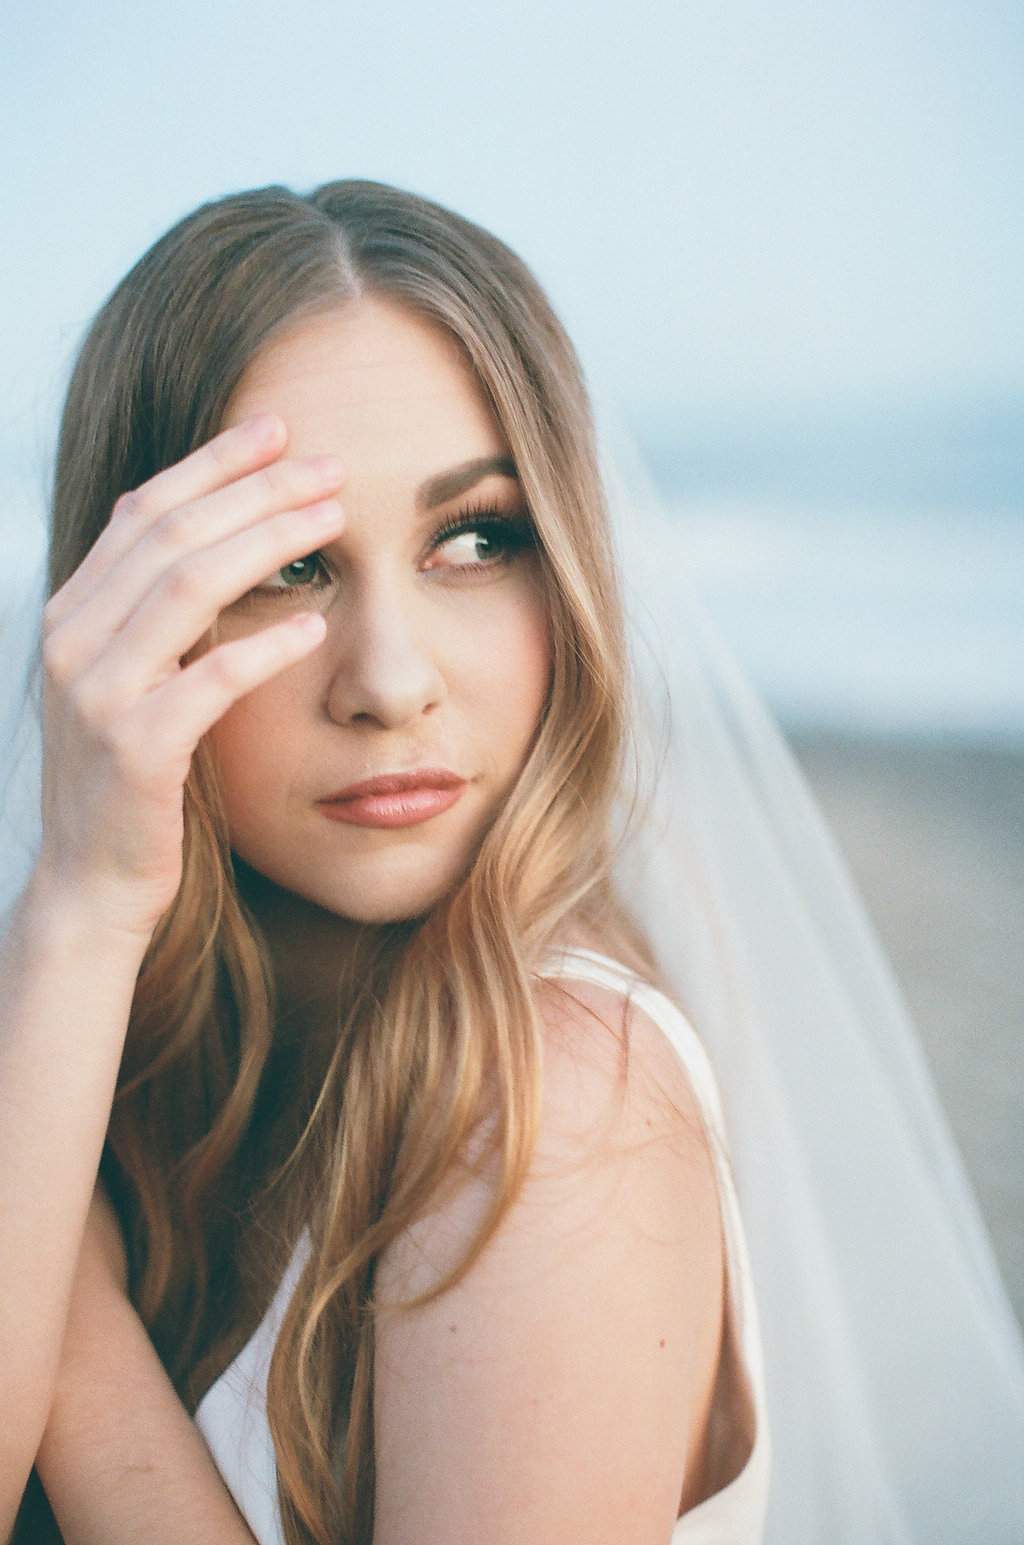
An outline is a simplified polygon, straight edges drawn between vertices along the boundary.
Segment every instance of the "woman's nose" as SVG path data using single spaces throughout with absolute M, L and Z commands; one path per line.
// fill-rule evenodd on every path
M 394 596 L 382 591 L 351 598 L 344 617 L 337 621 L 340 637 L 336 645 L 327 700 L 329 716 L 340 725 L 363 720 L 387 729 L 402 729 L 439 704 L 447 694 L 446 682 L 433 649 L 428 618 L 419 616 L 415 598 Z M 325 646 L 329 651 L 332 645 L 329 637 Z

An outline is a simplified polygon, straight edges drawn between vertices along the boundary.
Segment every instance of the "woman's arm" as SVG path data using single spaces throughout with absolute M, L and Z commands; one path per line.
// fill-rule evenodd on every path
M 90 1212 L 78 1265 L 52 1408 L 36 1463 L 66 1545 L 254 1545 L 253 1538 L 231 1499 L 198 1432 L 180 1402 L 125 1291 L 122 1244 L 116 1222 L 99 1190 Z
M 190 657 L 223 609 L 281 564 L 316 547 L 344 524 L 334 493 L 342 481 L 341 465 L 328 459 L 281 460 L 287 433 L 281 420 L 266 417 L 233 428 L 122 500 L 88 556 L 46 608 L 44 623 L 43 803 L 42 844 L 33 877 L 0 953 L 0 1469 L 0 1540 L 7 1538 L 48 1417 L 80 1246 L 109 1115 L 137 974 L 156 924 L 175 896 L 182 871 L 183 787 L 195 747 L 212 724 L 247 691 L 309 653 L 323 639 L 323 619 L 302 615 Z
M 58 1366 L 76 1259 L 102 1148 L 134 986 L 144 946 L 106 929 L 36 874 L 0 951 L 0 999 L 3 1031 L 0 1041 L 0 1328 L 0 1539 L 7 1538 L 47 1417 Z
M 375 1356 L 376 1508 L 374 1545 L 519 1545 L 667 1545 L 678 1513 L 702 1500 L 708 1419 L 722 1335 L 723 1257 L 717 1185 L 696 1102 L 677 1058 L 660 1031 L 639 1012 L 633 1012 L 627 1067 L 622 1059 L 620 998 L 573 983 L 573 997 L 546 988 L 545 1090 L 539 1143 L 524 1191 L 477 1262 L 458 1284 L 420 1308 L 384 1310 L 377 1322 Z M 410 1230 L 390 1251 L 378 1275 L 378 1297 L 393 1304 L 430 1287 L 458 1259 L 486 1203 L 486 1186 L 475 1181 Z

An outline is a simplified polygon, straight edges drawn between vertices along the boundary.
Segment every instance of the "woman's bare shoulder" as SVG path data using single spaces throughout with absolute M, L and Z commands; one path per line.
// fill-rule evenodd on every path
M 716 1182 L 698 1110 L 685 1074 L 660 1028 L 619 993 L 561 978 L 538 987 L 544 1051 L 544 1087 L 538 1142 L 526 1184 L 481 1257 L 456 1285 L 417 1309 L 384 1311 L 378 1325 L 375 1379 L 380 1540 L 466 1538 L 640 1542 L 667 1540 L 706 1413 L 721 1339 L 722 1251 Z M 487 1181 L 480 1177 L 457 1191 L 399 1241 L 382 1264 L 378 1296 L 393 1303 L 438 1281 L 472 1237 L 487 1201 Z
M 544 1136 L 552 1140 L 574 1138 L 601 1154 L 603 1137 L 611 1143 L 611 1152 L 634 1136 L 658 1137 L 680 1148 L 681 1154 L 714 1179 L 704 1135 L 700 1108 L 683 1063 L 663 1028 L 629 993 L 566 975 L 544 979 L 537 992 L 544 1033 L 546 1118 Z

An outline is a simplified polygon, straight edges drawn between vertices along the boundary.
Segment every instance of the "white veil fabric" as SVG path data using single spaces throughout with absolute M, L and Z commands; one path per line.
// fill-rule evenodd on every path
M 661 514 L 639 471 L 621 475 L 630 458 L 616 446 L 617 471 L 606 475 L 640 678 L 652 726 L 644 777 L 651 803 L 623 849 L 618 882 L 655 944 L 665 975 L 705 1041 L 723 1092 L 738 1190 L 750 1247 L 764 1338 L 773 1467 L 766 1540 L 772 1545 L 1015 1545 L 1024 1540 L 1024 1346 L 996 1269 L 987 1236 L 905 1012 L 839 856 L 781 736 L 706 624 L 685 580 L 685 532 Z M 0 913 L 23 887 L 38 839 L 39 729 L 32 679 L 42 579 L 27 588 L 3 625 L 0 700 Z
M 0 934 L 6 929 L 9 913 L 25 885 L 38 847 L 41 827 L 40 797 L 41 749 L 38 661 L 41 613 L 46 591 L 45 562 L 41 558 L 22 586 L 9 588 L 0 598 Z
M 624 847 L 618 884 L 655 945 L 660 965 L 705 1042 L 720 1083 L 761 1317 L 773 1459 L 765 1545 L 1017 1545 L 1024 1540 L 1024 1343 L 996 1267 L 991 1245 L 900 995 L 836 847 L 779 732 L 702 615 L 686 579 L 686 531 L 662 512 L 627 442 L 601 427 L 615 454 L 605 470 L 640 686 L 651 728 L 639 760 L 648 813 Z

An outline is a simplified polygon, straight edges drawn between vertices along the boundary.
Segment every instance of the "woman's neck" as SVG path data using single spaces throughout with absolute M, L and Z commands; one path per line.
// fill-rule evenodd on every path
M 336 1011 L 339 983 L 351 958 L 359 927 L 285 890 L 236 859 L 235 870 L 239 893 L 265 939 L 273 971 L 279 1016 L 289 1019 L 298 1014 L 301 1018 Z
M 266 941 L 274 978 L 279 1021 L 304 1031 L 335 1028 L 341 1011 L 371 972 L 404 943 L 417 924 L 406 922 L 380 927 L 353 922 L 328 911 L 275 884 L 236 858 L 234 864 L 239 893 Z

